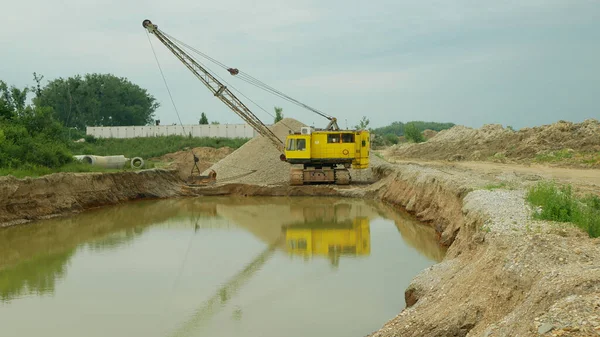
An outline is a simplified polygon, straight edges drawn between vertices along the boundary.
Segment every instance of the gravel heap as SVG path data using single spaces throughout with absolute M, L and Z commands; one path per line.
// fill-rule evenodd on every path
M 217 163 L 210 168 L 217 173 L 217 182 L 238 183 L 264 185 L 279 184 L 289 181 L 289 175 L 290 165 L 279 160 L 280 153 L 268 139 L 262 136 L 257 136 Z M 305 124 L 291 118 L 286 118 L 273 125 L 270 128 L 277 137 L 283 141 L 289 133 L 289 131 L 298 132 Z
M 593 119 L 589 119 L 581 123 L 575 123 L 564 121 L 532 128 L 524 128 L 518 131 L 495 124 L 485 125 L 478 129 L 457 125 L 448 130 L 444 130 L 425 142 L 416 144 L 412 143 L 406 143 L 391 147 L 387 154 L 399 157 L 439 160 L 500 160 L 531 161 L 541 156 L 545 156 L 551 159 L 559 151 L 563 151 L 562 156 L 571 157 L 575 160 L 578 154 L 596 154 L 600 149 L 600 121 Z M 581 159 L 591 159 L 594 163 L 595 156 Z M 597 161 L 594 165 L 600 165 Z
M 257 136 L 229 155 L 209 168 L 217 172 L 217 181 L 224 183 L 239 183 L 261 185 L 270 185 L 288 183 L 289 179 L 290 164 L 279 160 L 280 153 L 267 138 L 261 136 Z M 306 125 L 292 118 L 286 118 L 273 125 L 270 128 L 278 138 L 285 142 L 286 137 L 289 133 L 289 131 L 296 132 L 300 131 L 300 128 Z M 370 168 L 363 170 L 350 170 L 353 181 L 371 181 L 373 176 Z M 386 162 L 372 154 L 370 158 L 371 163 L 371 167 L 378 166 Z M 208 168 L 204 173 L 208 174 Z

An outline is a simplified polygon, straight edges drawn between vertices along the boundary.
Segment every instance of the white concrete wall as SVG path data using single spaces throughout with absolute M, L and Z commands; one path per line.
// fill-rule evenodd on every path
M 218 125 L 183 125 L 183 129 L 181 125 L 138 126 L 106 127 L 86 127 L 86 134 L 91 135 L 97 138 L 125 138 L 148 137 L 175 135 L 182 135 L 186 136 L 190 134 L 194 137 L 211 137 L 234 138 L 252 138 L 257 134 L 253 128 L 246 124 L 220 124 Z

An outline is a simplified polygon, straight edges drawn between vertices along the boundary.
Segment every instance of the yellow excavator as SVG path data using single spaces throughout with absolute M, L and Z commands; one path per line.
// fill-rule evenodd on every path
M 165 33 L 149 20 L 144 20 L 142 26 L 162 43 L 218 98 L 230 108 L 261 135 L 267 138 L 281 152 L 280 159 L 291 164 L 290 173 L 290 185 L 302 185 L 306 183 L 333 183 L 341 185 L 350 184 L 351 179 L 349 168 L 358 169 L 365 169 L 369 167 L 370 142 L 370 133 L 366 130 L 341 130 L 335 118 L 296 100 L 259 80 L 235 68 L 231 68 Z M 277 137 L 268 127 L 264 125 L 248 107 L 241 101 L 214 75 L 204 66 L 184 50 L 188 49 L 227 70 L 231 76 L 235 76 L 270 93 L 316 113 L 329 120 L 327 127 L 323 129 L 304 127 L 289 134 L 284 142 Z

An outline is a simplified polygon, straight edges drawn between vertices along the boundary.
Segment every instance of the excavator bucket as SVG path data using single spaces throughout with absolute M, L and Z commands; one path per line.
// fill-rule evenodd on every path
M 216 183 L 216 178 L 217 174 L 214 170 L 210 170 L 210 172 L 206 175 L 191 174 L 188 178 L 187 184 L 191 186 L 198 186 L 211 185 L 215 183 Z

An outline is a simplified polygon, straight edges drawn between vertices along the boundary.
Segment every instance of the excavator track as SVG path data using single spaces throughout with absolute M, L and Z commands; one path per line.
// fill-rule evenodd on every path
M 294 186 L 303 185 L 304 181 L 304 175 L 303 171 L 305 171 L 301 168 L 291 168 L 290 171 L 290 185 L 296 185 Z
M 335 184 L 340 185 L 349 185 L 351 180 L 350 172 L 346 169 L 336 169 L 335 172 Z

